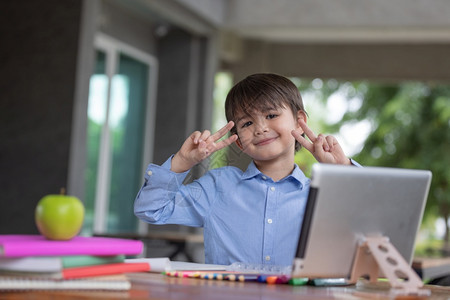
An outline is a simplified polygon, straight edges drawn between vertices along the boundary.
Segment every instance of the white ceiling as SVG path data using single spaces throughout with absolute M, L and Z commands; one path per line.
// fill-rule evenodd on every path
M 176 21 L 183 22 L 185 26 L 193 26 L 193 16 L 208 26 L 231 32 L 240 37 L 262 39 L 272 41 L 286 41 L 350 42 L 354 41 L 371 42 L 450 42 L 450 0 L 444 0 L 272 0 L 167 0 L 158 2 L 173 5 L 180 11 L 184 9 L 185 13 L 175 17 Z M 144 2 L 157 2 L 153 0 L 137 0 Z
M 179 27 L 193 35 L 217 37 L 218 56 L 225 67 L 233 70 L 237 78 L 251 72 L 269 71 L 298 77 L 349 78 L 369 78 L 379 80 L 441 80 L 448 81 L 450 77 L 450 62 L 448 58 L 450 51 L 450 0 L 100 0 L 103 2 L 114 3 L 133 13 L 129 15 L 149 21 L 154 28 L 154 32 L 161 37 L 173 27 Z

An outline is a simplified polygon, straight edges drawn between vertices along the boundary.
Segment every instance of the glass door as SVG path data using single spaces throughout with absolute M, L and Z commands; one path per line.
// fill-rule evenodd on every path
M 143 227 L 133 213 L 133 205 L 135 197 L 142 183 L 144 165 L 151 160 L 151 152 L 153 141 L 154 99 L 156 83 L 156 63 L 152 57 L 108 37 L 100 36 L 96 41 L 96 60 L 94 73 L 91 77 L 89 95 L 87 140 L 86 193 L 85 197 L 86 215 L 84 233 L 114 233 L 143 231 Z

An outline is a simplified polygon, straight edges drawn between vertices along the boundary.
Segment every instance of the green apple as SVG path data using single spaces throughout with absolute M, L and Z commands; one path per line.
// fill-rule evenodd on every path
M 57 194 L 44 196 L 38 203 L 35 210 L 35 219 L 39 232 L 48 239 L 55 240 L 70 240 L 79 233 L 83 223 L 85 210 L 81 201 L 77 197 L 65 195 L 63 191 L 58 196 Z

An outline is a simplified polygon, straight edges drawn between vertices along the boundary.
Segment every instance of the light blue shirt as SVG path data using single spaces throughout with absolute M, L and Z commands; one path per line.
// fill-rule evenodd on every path
M 187 185 L 181 184 L 188 173 L 176 173 L 170 170 L 171 158 L 161 166 L 150 164 L 146 170 L 145 181 L 135 200 L 134 210 L 137 217 L 151 224 L 178 224 L 204 228 L 205 263 L 229 265 L 234 262 L 239 262 L 288 266 L 292 264 L 297 246 L 300 229 L 306 204 L 310 181 L 296 164 L 292 174 L 277 182 L 261 173 L 252 161 L 245 172 L 235 167 L 228 166 L 211 170 L 197 180 Z

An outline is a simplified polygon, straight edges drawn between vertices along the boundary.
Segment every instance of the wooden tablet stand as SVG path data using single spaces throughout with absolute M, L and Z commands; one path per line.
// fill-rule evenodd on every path
M 370 282 L 376 282 L 380 274 L 384 275 L 388 279 L 391 286 L 391 292 L 400 295 L 410 295 L 425 296 L 430 294 L 430 290 L 422 289 L 423 284 L 420 278 L 400 254 L 396 248 L 390 243 L 388 238 L 384 237 L 367 237 L 358 247 L 353 265 L 350 279 L 350 283 L 356 283 L 358 279 L 364 276 L 369 276 Z

